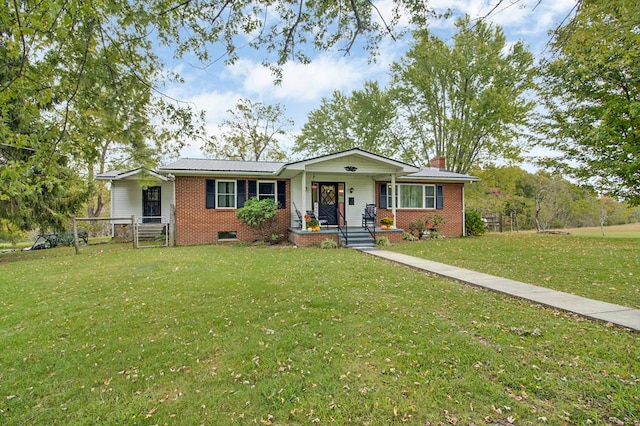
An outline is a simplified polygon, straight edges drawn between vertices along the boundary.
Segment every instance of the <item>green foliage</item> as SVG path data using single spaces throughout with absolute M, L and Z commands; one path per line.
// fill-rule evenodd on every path
M 323 249 L 335 249 L 339 247 L 337 241 L 333 239 L 329 238 L 325 238 L 320 244 L 320 248 Z
M 153 166 L 159 155 L 177 151 L 184 139 L 198 135 L 197 120 L 189 107 L 154 97 L 154 85 L 161 85 L 165 78 L 148 36 L 150 2 L 97 1 L 92 3 L 76 0 L 64 1 L 52 0 L 33 3 L 5 2 L 0 10 L 0 143 L 0 205 L 1 214 L 20 228 L 58 228 L 65 216 L 76 214 L 79 205 L 91 194 L 93 174 L 102 170 L 108 158 L 119 165 L 125 161 L 136 166 Z
M 507 230 L 536 229 L 536 216 L 540 231 L 554 227 L 564 228 L 571 227 L 596 226 L 600 225 L 602 197 L 598 197 L 591 188 L 577 185 L 559 176 L 543 171 L 529 173 L 519 167 L 507 166 L 501 167 L 489 166 L 482 169 L 474 169 L 472 174 L 480 178 L 479 182 L 465 187 L 465 205 L 471 210 L 477 210 L 485 217 L 503 217 Z M 611 205 L 607 209 L 606 225 L 627 223 L 634 220 L 635 210 L 628 209 L 627 205 L 610 198 L 606 198 Z
M 466 236 L 478 236 L 483 235 L 486 231 L 486 227 L 482 215 L 479 211 L 475 210 L 465 210 L 465 220 Z
M 263 242 L 269 242 L 276 228 L 276 217 L 278 210 L 276 202 L 272 199 L 267 199 L 259 200 L 256 196 L 245 202 L 244 206 L 236 211 L 236 215 L 243 223 L 252 227 L 257 235 L 261 237 Z
M 382 246 L 380 247 L 390 246 L 391 244 L 389 239 L 385 236 L 379 236 L 381 237 L 376 237 L 376 238 L 375 242 L 376 246 Z
M 419 239 L 417 238 L 411 233 L 404 232 L 403 235 L 403 240 L 408 241 L 415 241 Z
M 421 239 L 424 234 L 425 228 L 425 224 L 424 220 L 420 219 L 416 219 L 418 220 L 412 221 L 409 225 L 409 229 L 411 234 L 418 239 Z
M 331 99 L 322 98 L 320 107 L 309 114 L 307 123 L 303 126 L 301 133 L 296 139 L 293 152 L 311 156 L 333 153 L 353 148 L 357 148 L 387 156 L 394 156 L 396 149 L 396 139 L 391 133 L 396 117 L 395 107 L 392 98 L 388 92 L 381 90 L 376 82 L 365 82 L 364 90 L 354 90 L 349 97 L 339 91 L 335 91 Z
M 540 129 L 543 135 L 541 144 L 563 154 L 546 159 L 544 165 L 557 167 L 587 183 L 594 184 L 599 192 L 611 194 L 624 199 L 634 205 L 640 205 L 640 158 L 638 150 L 640 143 L 640 82 L 639 78 L 640 36 L 637 26 L 640 21 L 640 9 L 636 2 L 621 0 L 608 1 L 599 0 L 582 3 L 575 17 L 556 33 L 553 44 L 556 54 L 543 64 L 542 72 L 544 76 L 543 95 L 548 113 Z
M 419 163 L 425 159 L 441 156 L 446 157 L 448 170 L 465 174 L 475 166 L 492 162 L 497 158 L 519 160 L 522 146 L 514 141 L 525 138 L 535 104 L 524 95 L 534 87 L 533 56 L 520 41 L 509 47 L 501 27 L 495 27 L 483 20 L 473 21 L 466 17 L 456 22 L 457 32 L 453 37 L 453 46 L 425 30 L 414 32 L 414 44 L 401 62 L 392 66 L 394 96 L 400 106 L 407 129 L 397 133 L 403 136 L 403 159 Z
M 286 118 L 284 108 L 279 105 L 265 105 L 260 102 L 255 103 L 248 99 L 241 99 L 236 103 L 235 110 L 228 110 L 232 119 L 225 119 L 219 126 L 222 132 L 221 137 L 214 136 L 203 145 L 202 150 L 206 155 L 211 155 L 217 158 L 248 161 L 256 161 L 265 160 L 280 161 L 285 158 L 285 152 L 280 148 L 278 138 L 285 135 L 293 124 L 292 120 Z

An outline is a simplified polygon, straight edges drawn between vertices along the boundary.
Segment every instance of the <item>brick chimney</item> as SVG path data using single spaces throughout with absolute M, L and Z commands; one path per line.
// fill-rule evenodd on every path
M 446 158 L 443 156 L 439 156 L 441 157 L 436 157 L 432 158 L 429 162 L 430 167 L 436 169 L 442 170 L 446 170 Z

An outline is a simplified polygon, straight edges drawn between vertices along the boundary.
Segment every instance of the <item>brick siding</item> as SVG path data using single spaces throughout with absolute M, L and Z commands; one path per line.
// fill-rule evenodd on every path
M 175 213 L 175 237 L 177 245 L 188 245 L 214 243 L 218 241 L 218 232 L 236 231 L 238 241 L 252 241 L 260 239 L 251 226 L 243 225 L 236 215 L 237 209 L 207 209 L 205 205 L 206 183 L 207 179 L 231 179 L 227 177 L 214 176 L 200 177 L 179 177 L 175 181 L 176 206 Z M 286 191 L 287 207 L 278 210 L 277 219 L 277 233 L 287 236 L 287 230 L 290 225 L 290 181 L 286 180 Z
M 420 219 L 424 220 L 428 217 L 435 215 L 442 215 L 445 219 L 446 223 L 440 226 L 440 232 L 443 236 L 450 237 L 458 237 L 463 236 L 464 225 L 462 220 L 463 196 L 463 183 L 443 183 L 443 209 L 396 209 L 396 226 L 408 232 L 410 223 L 416 220 Z M 377 214 L 378 219 L 392 214 L 392 209 L 378 209 Z M 383 182 L 376 182 L 376 200 L 379 200 L 379 184 Z M 419 182 L 410 182 L 413 184 L 433 184 L 430 182 L 421 183 Z

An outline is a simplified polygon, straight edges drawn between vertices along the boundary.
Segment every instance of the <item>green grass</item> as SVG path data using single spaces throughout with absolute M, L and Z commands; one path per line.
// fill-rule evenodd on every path
M 612 417 L 628 423 L 639 422 L 640 335 L 635 333 L 421 273 L 355 251 L 231 246 L 206 246 L 139 250 L 109 245 L 84 247 L 77 257 L 69 247 L 4 257 L 0 270 L 0 424 L 320 424 L 484 424 L 488 422 L 524 424 L 606 424 Z
M 567 292 L 586 297 L 640 309 L 640 239 L 573 235 L 552 235 L 529 233 L 505 233 L 501 234 L 488 234 L 480 237 L 421 241 L 394 246 L 388 249 L 414 256 Z

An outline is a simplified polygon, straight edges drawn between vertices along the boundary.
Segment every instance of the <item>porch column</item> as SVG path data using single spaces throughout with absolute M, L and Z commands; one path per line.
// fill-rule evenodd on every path
M 397 228 L 396 221 L 396 182 L 395 180 L 396 176 L 395 174 L 391 174 L 391 185 L 392 187 L 391 192 L 392 206 L 393 224 L 394 228 Z
M 302 196 L 301 205 L 301 212 L 303 216 L 306 212 L 306 201 L 307 197 L 306 182 L 306 170 L 303 170 L 302 174 L 301 185 L 302 185 L 301 192 Z M 300 225 L 304 228 L 304 222 Z

